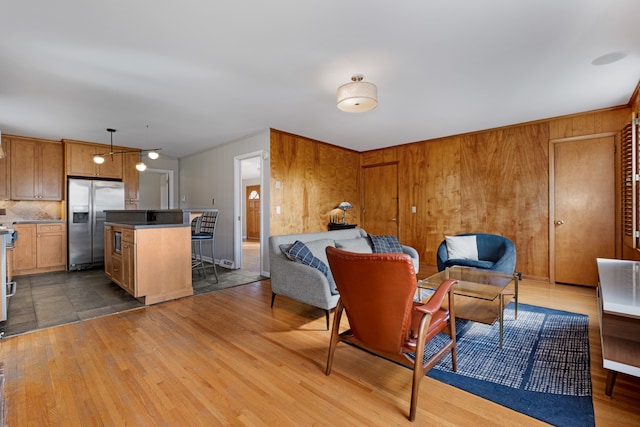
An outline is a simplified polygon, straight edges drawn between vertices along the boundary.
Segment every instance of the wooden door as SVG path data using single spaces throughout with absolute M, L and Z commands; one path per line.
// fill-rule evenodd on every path
M 260 185 L 246 186 L 246 235 L 248 239 L 260 239 Z
M 397 163 L 366 167 L 363 168 L 363 196 L 362 227 L 367 233 L 375 235 L 389 235 L 398 236 L 398 188 Z
M 593 139 L 554 143 L 554 204 L 555 208 L 554 229 L 555 255 L 555 281 L 563 283 L 598 286 L 598 275 L 596 261 L 598 257 L 615 258 L 615 144 L 613 136 Z

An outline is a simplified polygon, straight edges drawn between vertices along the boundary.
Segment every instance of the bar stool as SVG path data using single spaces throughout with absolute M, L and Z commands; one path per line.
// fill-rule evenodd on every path
M 192 237 L 197 234 L 199 231 L 201 216 L 196 216 L 191 221 L 191 232 L 192 240 L 191 238 L 192 246 L 192 270 L 196 268 L 201 267 L 202 263 L 201 259 L 197 258 L 197 249 L 196 240 Z
M 217 283 L 219 279 L 218 278 L 217 269 L 215 263 L 214 250 L 215 232 L 219 210 L 215 209 L 210 211 L 204 212 L 200 217 L 194 233 L 192 233 L 192 244 L 197 244 L 195 254 L 195 266 L 192 268 L 197 268 L 201 270 L 206 280 L 207 277 L 206 270 L 207 266 L 206 267 L 202 254 L 202 241 L 210 242 L 211 258 L 211 264 L 213 268 Z M 192 230 L 193 228 L 193 220 L 192 222 Z

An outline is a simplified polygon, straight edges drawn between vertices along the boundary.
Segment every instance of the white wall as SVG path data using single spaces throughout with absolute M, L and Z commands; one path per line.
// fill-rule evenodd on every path
M 270 130 L 266 129 L 258 134 L 193 155 L 180 159 L 180 203 L 179 208 L 216 208 L 220 210 L 218 222 L 216 226 L 215 249 L 215 258 L 234 260 L 234 157 L 262 150 L 268 154 L 270 143 Z M 264 206 L 262 225 L 263 238 L 268 240 L 269 230 L 269 191 L 270 169 L 268 159 L 262 168 L 263 182 L 267 183 L 262 194 Z M 268 271 L 268 242 L 264 240 L 262 247 L 262 271 Z

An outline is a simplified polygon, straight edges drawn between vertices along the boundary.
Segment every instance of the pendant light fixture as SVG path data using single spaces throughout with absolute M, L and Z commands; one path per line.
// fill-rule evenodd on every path
M 136 165 L 136 169 L 141 172 L 146 170 L 147 166 L 142 160 L 142 154 L 146 152 L 150 159 L 155 160 L 159 158 L 159 152 L 162 148 L 147 149 L 143 150 L 137 149 L 130 149 L 122 151 L 113 151 L 113 135 L 116 131 L 116 129 L 108 128 L 106 129 L 110 134 L 110 151 L 107 153 L 101 153 L 93 155 L 93 161 L 97 164 L 103 164 L 105 161 L 105 156 L 109 155 L 113 157 L 113 155 L 120 155 L 128 153 L 133 153 L 137 152 L 139 155 L 139 161 Z M 147 141 L 148 139 L 148 124 L 147 126 Z M 0 150 L 2 148 L 0 142 Z
M 377 105 L 377 88 L 375 84 L 363 81 L 364 77 L 362 74 L 356 74 L 351 77 L 352 82 L 340 86 L 337 91 L 337 108 L 346 112 L 365 112 L 374 109 Z
M 142 151 L 140 151 L 139 154 L 139 161 L 135 166 L 137 170 L 141 172 L 145 171 L 147 167 L 143 161 L 142 163 Z

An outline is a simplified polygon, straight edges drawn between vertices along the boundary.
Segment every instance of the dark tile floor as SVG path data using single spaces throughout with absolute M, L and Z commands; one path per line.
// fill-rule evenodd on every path
M 145 306 L 123 290 L 105 276 L 101 269 L 67 272 L 59 272 L 22 276 L 14 278 L 17 283 L 17 290 L 15 295 L 8 300 L 7 322 L 0 322 L 0 332 L 5 337 L 35 330 L 107 315 Z M 228 270 L 218 266 L 219 283 L 216 283 L 210 268 L 207 272 L 209 278 L 205 279 L 200 272 L 194 272 L 192 281 L 195 295 L 260 280 L 263 277 L 256 273 L 244 270 Z

